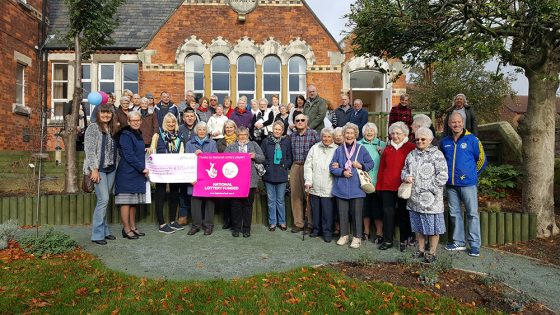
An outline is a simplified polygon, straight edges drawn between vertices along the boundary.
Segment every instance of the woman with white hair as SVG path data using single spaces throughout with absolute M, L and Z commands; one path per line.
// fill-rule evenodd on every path
M 119 106 L 117 110 L 116 111 L 117 124 L 119 128 L 119 130 L 124 128 L 129 125 L 128 124 L 128 112 L 132 110 L 130 99 L 128 96 L 122 96 L 119 101 Z
M 141 114 L 142 120 L 141 124 L 140 129 L 145 145 L 146 150 L 150 153 L 149 150 L 154 133 L 155 134 L 158 132 L 159 128 L 157 117 L 158 116 L 154 113 L 154 109 L 149 107 L 149 102 L 151 101 L 144 97 L 140 99 L 140 105 L 137 111 Z
M 352 123 L 348 123 L 343 127 L 344 141 L 336 150 L 330 165 L 330 171 L 334 176 L 332 194 L 336 197 L 340 222 L 340 237 L 336 244 L 343 246 L 348 243 L 350 230 L 349 217 L 352 216 L 352 228 L 353 236 L 350 248 L 357 248 L 361 246 L 362 228 L 362 218 L 363 202 L 365 197 L 365 193 L 360 187 L 360 181 L 357 170 L 369 171 L 373 168 L 374 164 L 370 155 L 362 145 L 357 142 L 357 138 L 359 134 L 358 126 Z
M 414 136 L 416 132 L 419 128 L 423 127 L 427 128 L 431 130 L 434 136 L 432 141 L 432 145 L 437 146 L 437 140 L 435 137 L 435 129 L 433 128 L 432 121 L 430 117 L 424 114 L 418 114 L 413 117 L 413 121 L 411 125 L 412 133 L 411 139 L 415 139 Z
M 332 127 L 326 127 L 321 130 L 321 142 L 314 144 L 309 151 L 304 164 L 304 182 L 305 188 L 310 194 L 310 201 L 312 213 L 312 223 L 313 229 L 309 237 L 317 237 L 322 235 L 325 242 L 329 243 L 332 241 L 334 222 L 334 202 L 332 194 L 333 178 L 329 171 L 329 164 L 324 161 L 331 161 L 338 146 L 334 142 L 334 131 Z
M 372 193 L 367 193 L 365 198 L 364 205 L 363 219 L 364 229 L 362 240 L 368 240 L 370 237 L 370 231 L 371 219 L 374 218 L 376 236 L 373 240 L 375 244 L 380 244 L 383 242 L 382 229 L 383 224 L 382 220 L 383 216 L 383 211 L 377 195 L 375 191 Z M 363 138 L 358 143 L 362 144 L 367 150 L 374 162 L 374 167 L 369 172 L 373 185 L 375 186 L 377 182 L 377 176 L 381 155 L 386 146 L 386 143 L 378 138 L 378 129 L 375 123 L 369 122 L 362 128 Z
M 416 149 L 410 152 L 406 159 L 401 174 L 401 178 L 404 182 L 412 184 L 412 189 L 411 196 L 407 203 L 411 225 L 412 232 L 416 233 L 416 237 L 418 244 L 418 249 L 414 255 L 415 258 L 422 258 L 425 262 L 430 263 L 434 261 L 436 257 L 436 252 L 440 234 L 445 233 L 445 229 L 443 195 L 443 190 L 448 178 L 448 170 L 446 161 L 442 152 L 435 146 L 431 144 L 434 137 L 432 131 L 425 127 L 421 127 L 415 132 Z M 430 248 L 429 253 L 425 253 L 425 239 L 429 239 Z
M 178 132 L 179 128 L 176 116 L 172 113 L 167 113 L 163 118 L 162 125 L 159 132 L 153 135 L 151 147 L 152 154 L 169 154 L 184 153 L 184 149 L 183 142 Z M 164 205 L 167 183 L 156 183 L 155 204 L 156 214 L 159 226 L 159 232 L 167 234 L 173 233 L 177 230 L 185 229 L 175 221 L 178 203 L 178 193 L 181 185 L 177 183 L 169 183 L 169 196 L 168 200 L 169 214 L 169 223 L 166 223 L 163 213 L 163 205 Z
M 271 126 L 274 121 L 274 114 L 271 108 L 268 108 L 268 100 L 265 98 L 261 98 L 258 102 L 258 111 L 254 115 L 252 120 L 251 135 L 251 139 L 253 140 L 260 146 L 262 142 L 268 135 L 271 130 Z
M 223 131 L 225 123 L 230 119 L 224 114 L 224 109 L 222 105 L 217 105 L 215 109 L 215 113 L 209 118 L 207 123 L 208 129 L 209 134 L 212 139 L 216 141 L 224 137 Z
M 405 251 L 408 239 L 411 235 L 409 217 L 406 208 L 406 200 L 398 197 L 398 189 L 402 182 L 401 177 L 401 172 L 407 155 L 415 148 L 414 144 L 408 141 L 409 129 L 404 122 L 399 121 L 392 124 L 389 128 L 389 133 L 391 140 L 383 152 L 380 160 L 377 179 L 376 190 L 379 194 L 383 210 L 383 243 L 377 247 L 381 250 L 385 250 L 393 247 L 393 240 L 395 227 L 398 223 L 400 231 L 400 250 Z

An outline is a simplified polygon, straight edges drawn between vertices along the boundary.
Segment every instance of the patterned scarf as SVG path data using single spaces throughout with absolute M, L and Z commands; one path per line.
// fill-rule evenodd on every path
M 178 153 L 180 143 L 178 135 L 173 131 L 168 131 L 163 134 L 163 139 L 166 146 L 167 152 L 168 153 Z
M 227 144 L 228 146 L 233 143 L 237 140 L 237 137 L 235 133 L 232 134 L 228 136 L 227 134 L 223 136 L 226 142 L 226 146 Z
M 282 159 L 282 152 L 281 148 L 280 143 L 284 137 L 285 136 L 282 136 L 278 138 L 272 137 L 272 139 L 275 145 L 274 156 L 274 164 L 279 166 Z
M 350 152 L 348 151 L 348 147 L 349 145 L 345 143 L 344 146 L 346 158 L 345 166 L 345 170 L 350 171 L 351 171 L 352 165 L 352 155 L 354 154 L 356 147 L 356 141 L 354 141 L 351 148 Z

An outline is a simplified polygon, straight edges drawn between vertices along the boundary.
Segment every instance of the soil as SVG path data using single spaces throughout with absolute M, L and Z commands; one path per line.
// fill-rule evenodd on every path
M 345 262 L 331 265 L 336 269 L 350 277 L 366 281 L 381 281 L 427 293 L 437 297 L 442 296 L 449 297 L 466 304 L 481 307 L 493 311 L 501 311 L 509 313 L 532 314 L 555 314 L 540 303 L 527 301 L 522 307 L 516 301 L 521 301 L 516 291 L 500 283 L 476 274 L 454 269 L 438 274 L 437 281 L 434 285 L 423 284 L 419 275 L 429 266 L 415 263 L 384 263 L 362 264 L 354 262 Z M 516 297 L 514 302 L 507 297 Z

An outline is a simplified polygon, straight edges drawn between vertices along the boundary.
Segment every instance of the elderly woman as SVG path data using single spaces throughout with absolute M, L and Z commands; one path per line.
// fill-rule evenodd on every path
M 130 100 L 131 99 L 127 96 L 122 96 L 120 99 L 119 103 L 119 107 L 116 111 L 116 117 L 119 129 L 119 130 L 124 128 L 124 127 L 128 126 L 128 112 L 133 109 L 132 108 Z
M 224 137 L 220 139 L 216 142 L 218 152 L 223 153 L 228 146 L 234 143 L 237 139 L 236 131 L 237 127 L 236 123 L 232 120 L 225 121 L 223 132 Z M 220 198 L 215 203 L 215 207 L 222 213 L 223 217 L 223 222 L 222 229 L 230 229 L 232 224 L 231 219 L 231 209 L 228 200 Z
M 142 121 L 140 128 L 141 133 L 146 149 L 150 151 L 151 142 L 154 134 L 158 133 L 159 127 L 158 123 L 157 116 L 154 112 L 154 109 L 149 107 L 149 100 L 145 97 L 140 99 L 140 105 L 138 111 L 141 115 Z
M 290 110 L 290 112 L 288 120 L 289 125 L 288 130 L 289 128 L 288 134 L 289 134 L 295 130 L 295 119 L 299 114 L 303 114 L 303 108 L 306 102 L 306 98 L 302 95 L 298 95 L 295 100 L 295 107 Z
M 374 218 L 376 236 L 373 242 L 380 245 L 383 241 L 382 221 L 383 213 L 377 194 L 374 192 L 366 194 L 364 205 L 363 221 L 364 229 L 362 240 L 368 240 L 370 236 L 370 231 L 371 219 Z M 362 144 L 369 154 L 374 162 L 374 167 L 369 172 L 373 185 L 375 186 L 377 182 L 377 176 L 381 155 L 387 144 L 378 138 L 378 128 L 374 123 L 368 122 L 362 129 L 363 138 L 358 143 Z
M 118 158 L 116 142 L 114 136 L 117 132 L 118 128 L 116 124 L 116 120 L 111 105 L 106 104 L 97 106 L 97 121 L 90 124 L 85 133 L 84 138 L 85 159 L 83 166 L 83 171 L 84 175 L 88 175 L 93 182 L 97 199 L 96 206 L 94 210 L 92 222 L 92 234 L 91 238 L 92 242 L 101 245 L 107 245 L 106 239 L 114 240 L 115 236 L 111 234 L 107 222 L 106 213 L 109 202 L 109 195 L 113 188 Z
M 222 105 L 217 105 L 215 110 L 215 114 L 212 115 L 208 120 L 207 125 L 209 134 L 212 139 L 216 141 L 224 137 L 223 133 L 225 124 L 228 118 L 224 113 L 224 109 Z
M 431 144 L 433 138 L 433 134 L 431 130 L 425 127 L 420 127 L 415 131 L 416 148 L 407 157 L 401 175 L 401 179 L 405 182 L 412 184 L 412 189 L 411 196 L 407 203 L 407 208 L 409 212 L 412 232 L 416 233 L 416 237 L 418 244 L 418 250 L 413 256 L 417 258 L 423 258 L 425 262 L 430 263 L 434 261 L 436 257 L 436 252 L 440 234 L 445 233 L 445 229 L 443 195 L 443 190 L 448 178 L 448 170 L 446 161 L 442 152 L 435 146 Z M 430 246 L 429 253 L 424 254 L 426 237 L 428 238 Z
M 432 124 L 432 121 L 430 117 L 424 114 L 418 114 L 413 117 L 413 121 L 411 125 L 412 133 L 412 139 L 415 139 L 414 136 L 416 132 L 419 128 L 423 127 L 427 128 L 431 130 L 434 136 L 431 144 L 437 147 L 438 145 L 437 140 L 435 137 L 435 130 Z
M 321 141 L 312 146 L 308 153 L 304 166 L 304 183 L 306 191 L 310 193 L 310 202 L 312 213 L 313 229 L 309 237 L 317 237 L 322 235 L 325 242 L 329 243 L 332 241 L 334 222 L 333 206 L 334 202 L 332 194 L 333 182 L 333 178 L 329 170 L 329 164 L 324 162 L 333 160 L 337 146 L 334 142 L 334 130 L 330 127 L 322 128 L 321 135 Z
M 173 233 L 177 230 L 182 230 L 185 228 L 175 221 L 178 202 L 178 192 L 180 188 L 180 184 L 176 183 L 169 183 L 169 197 L 168 199 L 169 223 L 166 223 L 163 213 L 163 205 L 164 205 L 167 183 L 156 183 L 155 204 L 156 213 L 159 226 L 159 232 L 167 234 Z M 183 142 L 178 132 L 179 127 L 176 116 L 172 113 L 167 113 L 163 118 L 163 122 L 159 133 L 154 134 L 151 146 L 151 152 L 158 154 L 169 154 L 184 153 L 184 149 Z
M 144 141 L 140 127 L 142 123 L 142 114 L 137 111 L 132 111 L 128 113 L 128 126 L 121 130 L 118 147 L 121 159 L 117 169 L 115 189 L 115 204 L 120 205 L 121 222 L 123 226 L 122 233 L 123 238 L 132 239 L 136 239 L 140 236 L 144 236 L 145 234 L 137 230 L 135 221 L 136 209 L 136 205 L 145 203 L 146 183 L 146 177 L 148 173 L 145 164 L 145 148 Z
M 256 142 L 249 141 L 249 130 L 243 127 L 239 127 L 236 132 L 237 134 L 237 141 L 226 148 L 225 152 L 230 152 L 249 153 L 251 157 L 250 191 L 248 197 L 244 198 L 232 198 L 231 217 L 233 224 L 233 229 L 232 236 L 238 238 L 241 232 L 244 238 L 250 237 L 253 204 L 255 192 L 258 185 L 259 177 L 255 164 L 265 162 L 265 157 L 261 149 Z
M 274 120 L 274 115 L 272 109 L 268 107 L 268 100 L 265 98 L 261 98 L 258 103 L 259 105 L 257 113 L 253 116 L 251 132 L 252 139 L 260 145 L 264 139 L 269 135 L 270 127 Z
M 214 216 L 215 204 L 213 199 L 193 196 L 191 200 L 191 209 L 193 221 L 191 228 L 187 234 L 189 235 L 193 235 L 197 233 L 203 228 L 205 236 L 213 234 L 214 222 Z M 193 153 L 197 155 L 201 153 L 214 153 L 218 152 L 216 142 L 210 138 L 207 125 L 205 122 L 201 121 L 195 127 L 195 134 L 190 141 L 187 142 L 186 147 L 186 153 Z
M 389 128 L 389 132 L 391 139 L 388 145 L 383 152 L 381 158 L 378 171 L 376 190 L 380 198 L 383 210 L 383 237 L 384 241 L 379 247 L 380 250 L 385 250 L 393 247 L 393 238 L 397 217 L 400 230 L 400 248 L 402 252 L 406 249 L 407 241 L 412 234 L 410 230 L 410 222 L 408 213 L 406 209 L 406 200 L 398 197 L 398 189 L 402 182 L 401 177 L 401 173 L 406 157 L 416 146 L 408 141 L 409 130 L 405 123 L 399 121 L 392 124 Z
M 361 246 L 362 228 L 362 218 L 363 202 L 365 197 L 365 193 L 360 187 L 360 181 L 357 170 L 369 171 L 373 168 L 374 163 L 370 155 L 362 145 L 357 142 L 357 138 L 359 134 L 358 126 L 352 123 L 348 123 L 343 127 L 344 141 L 336 150 L 330 165 L 330 171 L 334 176 L 334 180 L 332 194 L 336 197 L 340 223 L 340 234 L 341 236 L 337 242 L 338 245 L 344 245 L 348 243 L 349 239 L 349 217 L 352 216 L 352 227 L 353 235 L 351 248 L 357 248 Z
M 287 105 L 280 105 L 279 108 L 279 113 L 275 116 L 274 121 L 278 121 L 282 122 L 284 126 L 284 130 L 283 135 L 286 135 L 288 132 L 288 127 L 289 121 L 288 123 L 289 114 Z
M 288 180 L 289 169 L 292 163 L 292 154 L 290 138 L 284 135 L 285 125 L 280 121 L 273 122 L 273 131 L 271 135 L 262 142 L 262 150 L 265 157 L 264 165 L 266 170 L 263 179 L 267 191 L 269 231 L 275 231 L 277 225 L 283 231 L 287 230 L 285 214 L 285 199 L 286 187 Z
M 344 142 L 344 140 L 343 127 L 338 127 L 334 129 L 334 140 L 335 144 L 340 145 Z

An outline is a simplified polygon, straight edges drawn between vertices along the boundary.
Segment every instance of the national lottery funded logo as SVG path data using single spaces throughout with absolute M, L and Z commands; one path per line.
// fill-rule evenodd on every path
M 225 177 L 229 179 L 232 179 L 236 177 L 239 172 L 239 168 L 238 167 L 235 163 L 231 162 L 228 162 L 224 164 L 222 168 L 222 172 Z

